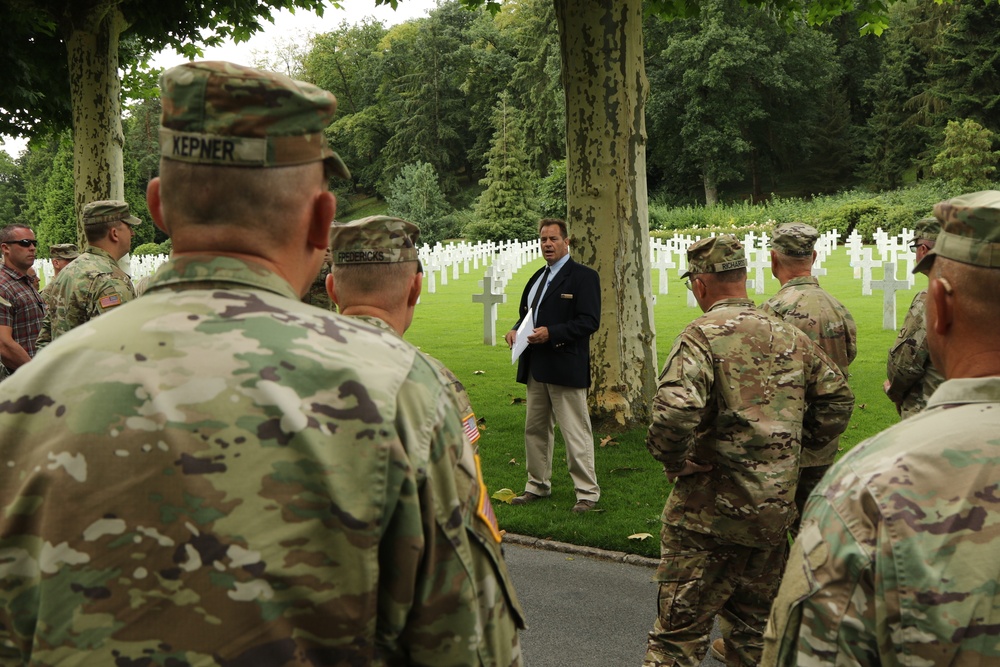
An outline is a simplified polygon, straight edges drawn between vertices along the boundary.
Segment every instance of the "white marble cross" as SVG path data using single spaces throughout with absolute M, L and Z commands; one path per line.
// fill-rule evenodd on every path
M 663 246 L 655 246 L 654 251 L 656 256 L 652 264 L 652 268 L 660 271 L 659 275 L 658 294 L 669 294 L 669 278 L 670 280 L 669 270 L 675 268 L 676 264 L 672 258 L 672 254 L 668 248 Z
M 753 277 L 747 280 L 748 289 L 752 287 L 755 294 L 765 294 L 765 270 L 769 270 L 771 266 L 770 255 L 770 251 L 765 249 L 759 249 L 749 250 L 749 247 L 746 251 L 748 255 L 748 274 L 753 271 Z
M 486 270 L 483 278 L 479 283 L 484 293 L 472 295 L 472 301 L 484 304 L 484 322 L 483 337 L 484 345 L 496 346 L 496 338 L 497 304 L 506 303 L 507 294 L 494 292 L 493 275 L 493 266 Z
M 822 277 L 827 275 L 827 269 L 822 266 L 827 256 L 827 251 L 824 249 L 820 250 L 817 250 L 816 258 L 811 267 L 811 275 L 815 277 Z
M 861 272 L 862 288 L 862 296 L 868 296 L 872 294 L 872 277 L 871 273 L 873 268 L 882 264 L 878 260 L 872 259 L 872 248 L 863 248 L 861 259 L 851 263 L 853 267 L 859 268 Z
M 891 262 L 884 262 L 883 267 L 883 279 L 879 281 L 873 281 L 870 287 L 883 291 L 883 329 L 893 330 L 897 329 L 896 318 L 896 291 L 909 289 L 909 282 L 905 280 L 897 280 L 895 276 L 895 264 Z

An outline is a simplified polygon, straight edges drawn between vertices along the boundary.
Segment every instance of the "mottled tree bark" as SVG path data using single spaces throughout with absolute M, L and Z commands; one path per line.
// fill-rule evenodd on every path
M 127 26 L 120 11 L 114 6 L 103 5 L 93 9 L 82 23 L 72 28 L 66 41 L 70 76 L 73 122 L 74 154 L 75 206 L 80 247 L 86 247 L 81 215 L 84 205 L 92 201 L 106 199 L 124 199 L 123 146 L 123 132 L 121 120 L 121 87 L 118 65 L 119 36 Z
M 648 424 L 656 374 L 656 356 L 650 273 L 648 210 L 646 184 L 644 106 L 649 87 L 644 71 L 641 0 L 554 0 L 562 47 L 563 76 L 566 89 L 568 216 L 574 259 L 597 270 L 601 278 L 602 300 L 601 327 L 591 340 L 592 368 L 591 408 L 596 430 L 615 430 Z

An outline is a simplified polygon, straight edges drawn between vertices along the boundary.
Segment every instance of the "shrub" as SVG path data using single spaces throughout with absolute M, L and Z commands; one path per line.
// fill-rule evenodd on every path
M 146 255 L 167 254 L 169 253 L 163 253 L 160 248 L 161 244 L 153 243 L 145 243 L 138 246 L 132 250 L 132 255 Z

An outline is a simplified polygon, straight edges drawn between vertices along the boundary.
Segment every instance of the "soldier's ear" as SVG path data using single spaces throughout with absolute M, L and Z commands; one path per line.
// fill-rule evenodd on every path
M 938 335 L 945 335 L 950 329 L 954 315 L 954 293 L 949 281 L 944 276 L 930 279 L 928 294 L 928 299 L 933 302 L 925 315 L 926 319 L 926 326 L 933 329 Z
M 164 224 L 161 205 L 160 178 L 157 176 L 148 182 L 146 196 L 148 209 L 155 225 L 158 228 L 169 236 L 170 232 Z
M 420 297 L 422 290 L 423 272 L 417 272 L 411 279 L 407 301 L 407 307 L 415 307 L 416 304 Z
M 332 272 L 325 277 L 325 287 L 328 295 L 332 302 L 334 302 L 339 308 L 340 306 L 336 290 L 335 282 Z

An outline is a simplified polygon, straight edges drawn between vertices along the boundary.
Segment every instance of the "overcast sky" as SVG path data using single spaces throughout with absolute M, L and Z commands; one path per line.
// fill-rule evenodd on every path
M 264 22 L 264 29 L 246 42 L 203 50 L 206 60 L 223 60 L 250 65 L 255 60 L 254 52 L 262 53 L 274 50 L 275 45 L 292 40 L 305 42 L 311 35 L 320 34 L 334 30 L 344 21 L 352 25 L 359 23 L 365 18 L 371 16 L 387 25 L 392 25 L 416 18 L 424 17 L 436 4 L 435 0 L 400 0 L 396 11 L 387 6 L 376 6 L 374 0 L 343 0 L 344 9 L 326 8 L 322 19 L 310 12 L 299 10 L 294 14 L 284 10 L 274 14 L 274 25 Z M 183 63 L 185 59 L 170 50 L 162 52 L 153 59 L 152 66 L 167 68 Z M 26 140 L 1 137 L 2 148 L 15 157 L 25 148 Z

